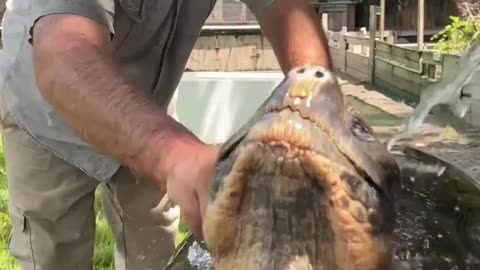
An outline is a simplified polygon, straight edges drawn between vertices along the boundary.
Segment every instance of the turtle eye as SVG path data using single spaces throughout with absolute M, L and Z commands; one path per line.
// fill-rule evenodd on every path
M 365 121 L 357 115 L 353 115 L 351 118 L 350 127 L 352 133 L 360 140 L 370 142 L 375 140 L 374 135 L 373 137 L 372 132 Z

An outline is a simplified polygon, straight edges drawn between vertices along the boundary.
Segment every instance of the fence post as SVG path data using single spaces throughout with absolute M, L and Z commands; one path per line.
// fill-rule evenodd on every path
M 348 51 L 347 44 L 346 36 L 348 29 L 347 31 L 347 27 L 343 26 L 341 32 L 340 31 L 340 36 L 339 49 L 341 49 L 343 54 L 343 62 L 342 60 L 343 65 L 341 68 L 342 72 L 345 72 L 346 74 L 347 60 L 347 49 Z
M 423 0 L 418 0 L 418 4 L 417 29 L 417 38 L 418 50 L 421 51 L 424 49 L 424 25 L 425 5 L 424 7 L 425 1 Z
M 385 27 L 385 0 L 381 0 L 380 3 L 380 27 L 379 39 L 382 41 L 384 41 Z
M 343 25 L 342 30 L 340 33 L 341 42 L 339 43 L 341 44 L 340 48 L 342 48 L 343 56 L 343 69 L 342 71 L 346 73 L 347 71 L 347 53 L 348 49 L 347 42 L 347 34 L 348 30 L 346 26 L 344 26 Z
M 375 55 L 376 39 L 377 25 L 377 21 L 378 7 L 374 5 L 370 5 L 369 32 L 370 33 L 369 37 L 370 41 L 369 48 L 369 61 L 370 73 L 369 75 L 370 83 L 374 84 L 375 74 Z

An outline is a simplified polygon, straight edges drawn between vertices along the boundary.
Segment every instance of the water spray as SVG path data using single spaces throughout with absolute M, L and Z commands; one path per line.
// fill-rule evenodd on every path
M 420 101 L 413 112 L 411 116 L 406 119 L 405 123 L 401 125 L 399 133 L 395 135 L 387 141 L 387 148 L 391 153 L 393 148 L 400 140 L 410 138 L 415 131 L 421 126 L 432 109 L 437 105 L 446 104 L 453 115 L 459 118 L 463 118 L 466 114 L 470 105 L 466 98 L 470 95 L 464 91 L 467 87 L 480 89 L 480 85 L 473 85 L 472 82 L 474 75 L 480 76 L 480 47 L 480 42 L 476 42 L 460 59 L 459 66 L 451 80 L 442 79 L 438 82 L 430 85 L 421 92 Z

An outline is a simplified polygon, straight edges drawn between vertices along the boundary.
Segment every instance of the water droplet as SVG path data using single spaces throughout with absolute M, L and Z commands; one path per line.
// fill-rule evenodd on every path
M 419 103 L 417 105 L 411 116 L 405 121 L 408 126 L 399 133 L 393 137 L 397 137 L 410 135 L 422 125 L 432 108 L 439 104 L 447 104 L 453 114 L 463 119 L 467 111 L 468 107 L 462 99 L 460 92 L 464 87 L 472 84 L 473 75 L 477 73 L 480 69 L 480 66 L 477 59 L 480 58 L 480 49 L 476 48 L 477 49 L 471 49 L 466 53 L 460 57 L 459 62 L 460 64 L 458 69 L 453 70 L 455 74 L 452 74 L 452 80 L 443 80 L 437 83 L 432 84 L 422 90 Z
M 437 176 L 441 176 L 445 171 L 446 170 L 446 166 L 443 166 L 439 168 L 437 174 Z
M 455 211 L 458 211 L 456 212 L 460 211 L 460 207 L 459 206 L 456 206 L 454 207 Z
M 480 259 L 479 259 L 472 254 L 470 252 L 465 260 L 465 262 L 468 264 L 476 264 L 480 263 Z
M 409 178 L 411 182 L 415 182 L 415 177 L 411 176 Z
M 443 238 L 443 235 L 441 234 L 437 234 L 437 236 L 439 239 Z
M 451 261 L 451 258 L 446 257 L 442 257 L 443 260 L 449 263 L 451 263 L 452 259 Z

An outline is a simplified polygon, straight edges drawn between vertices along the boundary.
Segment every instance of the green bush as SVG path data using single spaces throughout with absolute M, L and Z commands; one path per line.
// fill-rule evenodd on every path
M 432 37 L 432 41 L 436 41 L 436 50 L 442 53 L 451 54 L 460 54 L 467 50 L 474 42 L 480 41 L 480 20 L 475 20 L 467 19 L 455 16 L 451 16 L 450 19 L 451 23 L 438 33 Z

